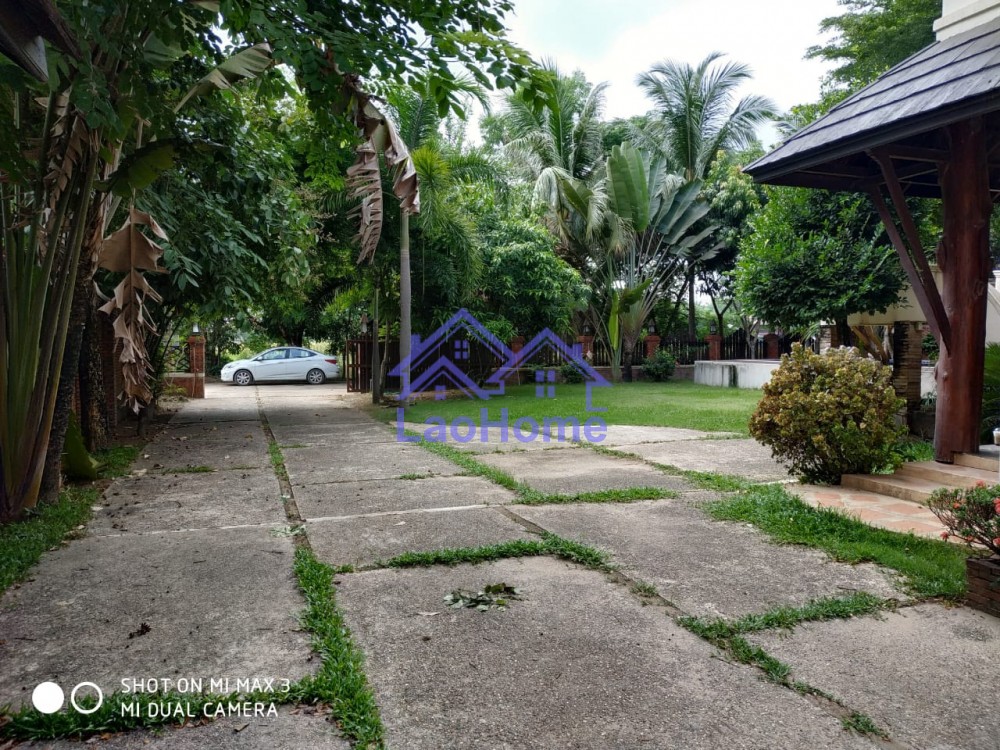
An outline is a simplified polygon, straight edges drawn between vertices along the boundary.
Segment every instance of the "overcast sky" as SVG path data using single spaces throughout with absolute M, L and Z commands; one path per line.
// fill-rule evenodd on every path
M 795 104 L 815 101 L 819 94 L 820 79 L 828 67 L 820 62 L 803 60 L 805 49 L 823 40 L 818 31 L 821 19 L 843 12 L 835 0 L 514 0 L 515 14 L 506 17 L 511 39 L 538 59 L 553 58 L 565 74 L 581 68 L 592 83 L 609 82 L 606 117 L 625 117 L 645 112 L 649 105 L 635 84 L 636 75 L 658 61 L 668 59 L 695 64 L 711 52 L 719 51 L 751 66 L 755 79 L 745 92 L 770 96 L 783 111 Z M 773 141 L 773 129 L 761 134 L 764 141 Z

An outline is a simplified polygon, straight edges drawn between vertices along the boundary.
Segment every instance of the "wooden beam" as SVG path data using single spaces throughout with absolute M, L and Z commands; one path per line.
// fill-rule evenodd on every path
M 921 243 L 916 225 L 906 205 L 905 198 L 890 157 L 884 151 L 873 151 L 869 154 L 879 164 L 889 193 L 901 222 L 906 239 L 904 243 L 880 190 L 875 186 L 869 191 L 891 241 L 897 252 L 912 288 L 935 336 L 943 346 L 951 346 L 950 322 Z
M 879 149 L 884 153 L 890 157 L 911 161 L 929 162 L 938 164 L 946 162 L 950 156 L 947 150 L 925 147 L 911 146 L 907 146 L 896 144 L 892 144 Z
M 951 324 L 952 336 L 951 345 L 941 350 L 936 370 L 937 392 L 935 442 L 935 459 L 950 463 L 957 452 L 977 452 L 979 447 L 984 370 L 987 295 L 991 266 L 989 247 L 989 221 L 992 207 L 990 199 L 986 133 L 981 117 L 948 126 L 951 158 L 942 168 L 940 178 L 943 206 L 943 234 L 938 254 L 942 275 L 942 299 Z

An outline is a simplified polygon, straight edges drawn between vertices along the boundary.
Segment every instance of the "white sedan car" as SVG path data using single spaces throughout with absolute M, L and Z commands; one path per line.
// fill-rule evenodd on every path
M 340 369 L 337 357 L 298 347 L 276 347 L 264 351 L 250 359 L 239 360 L 226 364 L 221 371 L 221 380 L 244 386 L 257 382 L 276 381 L 304 381 L 310 384 L 319 385 L 330 379 L 339 377 Z

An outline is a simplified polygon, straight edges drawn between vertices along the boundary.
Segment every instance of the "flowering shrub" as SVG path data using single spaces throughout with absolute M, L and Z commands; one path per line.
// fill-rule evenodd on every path
M 644 375 L 647 380 L 660 382 L 668 380 L 674 373 L 676 364 L 676 360 L 670 352 L 660 349 L 651 356 L 645 359 L 643 363 L 643 369 Z
M 1000 485 L 988 486 L 983 482 L 977 482 L 975 487 L 968 489 L 958 488 L 940 489 L 935 491 L 928 502 L 930 508 L 948 530 L 942 533 L 942 538 L 957 537 L 969 544 L 981 544 L 996 555 L 1000 555 Z
M 793 473 L 807 481 L 838 484 L 843 473 L 870 473 L 892 463 L 894 447 L 905 431 L 896 421 L 896 414 L 903 405 L 892 387 L 891 369 L 848 348 L 831 349 L 821 356 L 795 343 L 790 354 L 783 356 L 779 367 L 775 370 L 749 425 L 751 435 L 772 449 L 773 456 L 788 465 Z

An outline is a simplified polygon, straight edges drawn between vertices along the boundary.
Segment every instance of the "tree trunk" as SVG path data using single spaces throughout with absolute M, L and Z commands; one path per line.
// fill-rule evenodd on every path
M 43 474 L 39 492 L 39 502 L 48 503 L 56 502 L 62 486 L 62 457 L 75 386 L 79 369 L 81 350 L 88 309 L 92 304 L 93 292 L 92 275 L 93 271 L 89 248 L 85 247 L 81 253 L 69 316 L 69 327 L 62 361 Z
M 688 287 L 687 291 L 688 295 L 688 335 L 690 339 L 694 339 L 697 334 L 697 330 L 695 304 L 695 268 L 693 262 L 689 261 L 688 266 L 688 276 L 687 283 Z
M 88 451 L 93 451 L 107 447 L 110 429 L 110 416 L 107 410 L 107 402 L 104 378 L 104 367 L 98 313 L 94 305 L 90 303 L 86 312 L 86 319 L 83 342 L 79 365 L 81 427 Z
M 951 159 L 940 170 L 943 208 L 943 235 L 938 251 L 938 264 L 942 272 L 941 298 L 951 327 L 951 347 L 942 345 L 936 371 L 938 396 L 936 405 L 935 456 L 936 461 L 951 463 L 958 452 L 977 453 L 979 445 L 983 384 L 987 291 L 990 276 L 989 227 L 991 208 L 987 155 L 982 120 L 976 119 L 949 126 Z
M 378 405 L 381 401 L 381 363 L 379 333 L 379 291 L 376 287 L 375 296 L 372 335 L 371 380 L 372 403 Z
M 400 215 L 400 362 L 400 390 L 402 394 L 408 393 L 410 379 L 409 374 L 409 359 L 411 347 L 412 322 L 411 313 L 411 276 L 409 224 L 409 213 L 401 208 Z

